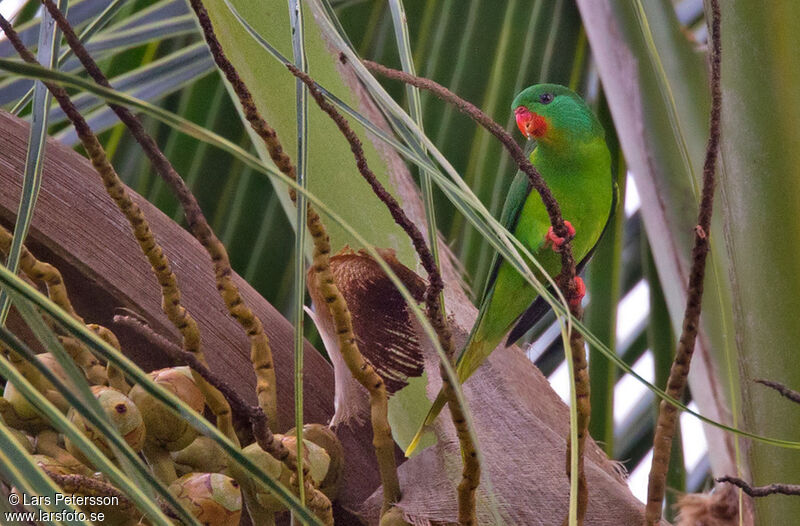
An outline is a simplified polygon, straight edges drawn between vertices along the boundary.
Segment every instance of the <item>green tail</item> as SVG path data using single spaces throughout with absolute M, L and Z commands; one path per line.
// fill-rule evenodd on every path
M 499 342 L 485 342 L 480 340 L 472 339 L 458 360 L 456 371 L 459 383 L 463 383 L 477 368 L 483 360 Z M 441 389 L 436 398 L 423 423 L 408 446 L 405 451 L 405 456 L 408 457 L 416 450 L 425 431 L 431 426 L 446 404 L 446 400 L 443 392 Z M 482 359 L 474 360 L 471 358 L 477 355 L 482 355 Z M 489 348 L 489 352 L 485 352 L 484 348 Z
M 509 266 L 505 265 L 498 268 L 497 280 L 488 284 L 481 307 L 467 343 L 457 360 L 456 371 L 459 383 L 465 382 L 478 368 L 501 342 L 504 335 L 508 333 L 521 312 L 530 305 L 536 295 L 532 288 L 525 286 L 524 279 Z M 443 393 L 440 391 L 424 422 L 405 451 L 407 457 L 412 454 L 418 445 L 424 432 L 434 421 L 446 403 Z
M 416 433 L 409 445 L 405 451 L 405 456 L 410 457 L 417 448 L 424 433 L 435 420 L 443 408 L 446 403 L 443 391 L 440 391 L 438 395 L 427 415 L 423 423 Z

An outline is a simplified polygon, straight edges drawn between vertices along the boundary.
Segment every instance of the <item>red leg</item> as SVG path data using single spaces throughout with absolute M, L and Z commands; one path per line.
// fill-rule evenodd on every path
M 552 226 L 549 228 L 545 238 L 545 246 L 550 246 L 556 252 L 560 252 L 562 246 L 568 239 L 572 239 L 575 235 L 576 231 L 569 221 L 564 220 L 564 224 L 568 232 L 567 238 L 558 236 L 554 232 Z
M 581 277 L 576 276 L 573 281 L 575 288 L 575 295 L 570 301 L 570 305 L 574 307 L 580 306 L 586 292 L 586 287 L 584 282 Z

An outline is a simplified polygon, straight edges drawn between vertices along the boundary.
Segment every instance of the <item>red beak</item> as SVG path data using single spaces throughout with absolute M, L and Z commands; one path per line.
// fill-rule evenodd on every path
M 523 106 L 519 106 L 514 112 L 518 127 L 522 134 L 528 138 L 538 138 L 545 134 L 547 130 L 547 122 L 545 118 L 537 114 L 532 112 Z

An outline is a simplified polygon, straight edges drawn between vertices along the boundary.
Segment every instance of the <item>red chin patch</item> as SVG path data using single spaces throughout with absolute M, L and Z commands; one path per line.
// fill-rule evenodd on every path
M 517 124 L 522 134 L 529 138 L 538 138 L 543 136 L 547 131 L 547 120 L 542 116 L 532 112 L 523 106 L 520 106 L 514 111 Z

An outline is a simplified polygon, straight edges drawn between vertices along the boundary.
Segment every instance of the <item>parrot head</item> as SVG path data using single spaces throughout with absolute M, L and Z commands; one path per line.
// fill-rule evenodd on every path
M 528 138 L 543 143 L 554 145 L 592 138 L 603 134 L 603 129 L 596 117 L 580 96 L 568 88 L 557 84 L 539 84 L 527 88 L 518 94 L 512 104 L 517 124 L 522 134 Z

